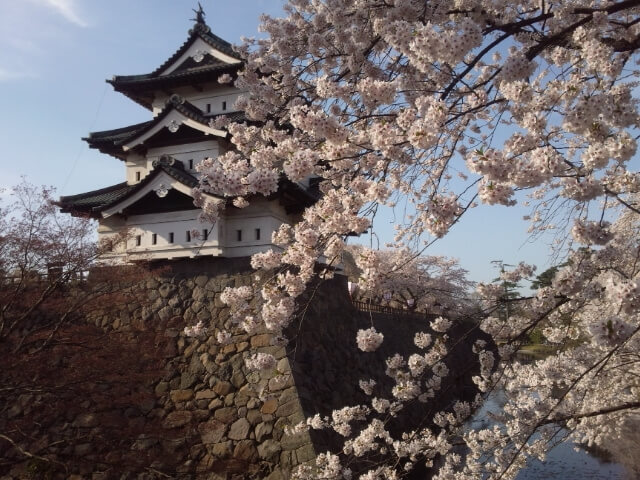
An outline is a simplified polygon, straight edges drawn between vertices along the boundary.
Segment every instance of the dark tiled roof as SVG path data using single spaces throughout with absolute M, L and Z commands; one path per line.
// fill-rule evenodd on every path
M 91 132 L 88 137 L 81 139 L 88 143 L 91 148 L 98 149 L 100 152 L 112 155 L 122 160 L 126 160 L 126 154 L 120 146 L 121 142 L 134 135 L 138 132 L 148 127 L 154 120 L 149 121 L 117 129 L 95 132 Z
M 315 204 L 320 198 L 320 193 L 316 185 L 307 188 L 286 178 L 283 174 L 279 180 L 278 191 L 273 195 L 279 197 L 281 203 L 285 208 L 288 213 L 298 213 L 302 212 L 304 208 Z
M 125 161 L 126 155 L 122 148 L 122 145 L 147 132 L 155 126 L 173 110 L 177 110 L 187 117 L 208 126 L 209 121 L 222 116 L 227 116 L 231 122 L 238 123 L 247 120 L 243 112 L 231 112 L 227 114 L 205 115 L 200 109 L 189 102 L 174 94 L 168 101 L 164 109 L 153 120 L 117 129 L 90 133 L 88 137 L 82 138 L 88 143 L 91 148 L 95 148 L 104 153 L 110 154 Z
M 182 163 L 168 156 L 163 156 L 154 166 L 153 170 L 138 183 L 130 186 L 126 182 L 92 191 L 70 196 L 62 196 L 59 201 L 55 202 L 60 207 L 62 212 L 76 214 L 83 214 L 98 217 L 100 212 L 122 201 L 141 190 L 163 171 L 172 178 L 191 188 L 195 187 L 199 183 L 196 178 L 184 170 Z
M 151 108 L 151 97 L 148 90 L 170 86 L 176 86 L 197 81 L 216 81 L 220 73 L 235 74 L 242 65 L 241 58 L 233 49 L 232 45 L 221 38 L 212 33 L 206 24 L 197 22 L 189 32 L 189 36 L 179 49 L 161 65 L 150 73 L 137 75 L 115 76 L 106 82 L 111 83 L 116 91 L 119 91 L 146 108 Z M 197 39 L 201 39 L 210 46 L 225 54 L 237 59 L 239 63 L 230 64 L 207 54 L 202 62 L 195 62 L 191 59 L 186 60 L 178 69 L 166 75 L 159 75 L 183 55 Z
M 179 69 L 167 75 L 161 76 L 156 76 L 149 74 L 115 76 L 107 82 L 112 84 L 116 90 L 121 91 L 137 89 L 135 87 L 151 88 L 163 86 L 170 84 L 181 83 L 174 80 L 186 78 L 189 82 L 206 80 L 213 81 L 217 80 L 217 76 L 214 77 L 213 74 L 220 73 L 234 73 L 239 69 L 239 64 L 229 64 L 222 62 L 210 63 L 212 64 L 199 65 L 189 68 Z
M 94 209 L 117 201 L 127 195 L 136 185 L 129 185 L 125 182 L 115 185 L 92 191 L 69 196 L 62 196 L 59 201 L 55 202 L 60 207 L 62 212 L 69 213 L 91 213 Z
M 147 125 L 153 121 L 148 121 L 140 123 L 116 129 L 95 132 L 91 132 L 88 137 L 83 138 L 83 140 L 92 141 L 111 141 L 111 142 L 126 138 L 135 132 L 147 126 Z
M 207 126 L 212 117 L 205 116 L 201 110 L 178 95 L 172 95 L 166 104 L 164 109 L 152 120 L 134 131 L 127 137 L 118 139 L 114 144 L 120 146 L 131 141 L 140 136 L 143 135 L 155 127 L 171 112 L 175 110 L 181 113 L 185 116 L 203 125 Z
M 158 174 L 160 170 L 163 171 L 176 180 L 192 188 L 196 187 L 199 182 L 195 177 L 184 170 L 181 162 L 177 161 L 175 165 L 178 165 L 178 167 L 174 166 L 164 165 L 159 165 L 153 170 L 149 176 L 157 171 L 154 177 Z
M 158 161 L 154 162 L 153 170 L 138 183 L 130 186 L 125 182 L 98 190 L 70 196 L 63 196 L 56 204 L 61 207 L 62 212 L 78 215 L 89 215 L 93 217 L 100 217 L 100 212 L 123 201 L 128 197 L 135 194 L 146 187 L 149 183 L 161 173 L 164 172 L 172 178 L 191 188 L 198 186 L 198 179 L 184 170 L 184 164 L 165 154 Z M 315 204 L 321 196 L 315 187 L 306 188 L 282 176 L 279 181 L 278 191 L 267 198 L 274 199 L 278 198 L 288 213 L 299 213 L 306 207 Z
M 233 50 L 232 44 L 212 33 L 209 27 L 203 23 L 196 23 L 193 28 L 189 30 L 189 37 L 178 50 L 161 65 L 149 75 L 157 76 L 180 57 L 195 41 L 198 38 L 202 39 L 203 41 L 219 51 L 239 60 L 242 58 Z

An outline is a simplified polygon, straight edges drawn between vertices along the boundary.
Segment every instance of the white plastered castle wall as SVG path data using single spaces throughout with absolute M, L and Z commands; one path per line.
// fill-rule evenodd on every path
M 193 87 L 183 87 L 177 88 L 170 93 L 160 91 L 156 91 L 154 100 L 152 106 L 154 116 L 158 115 L 165 107 L 167 101 L 173 94 L 177 94 L 200 109 L 206 115 L 212 115 L 230 113 L 237 111 L 234 106 L 239 96 L 244 92 L 234 87 L 212 83 L 202 88 L 202 91 L 194 89 Z
M 281 205 L 276 201 L 268 201 L 263 198 L 257 198 L 245 209 L 227 208 L 225 215 L 214 225 L 201 222 L 198 217 L 199 210 L 144 214 L 125 217 L 115 215 L 100 220 L 99 233 L 99 240 L 106 239 L 126 230 L 126 247 L 122 244 L 105 258 L 126 257 L 132 260 L 139 259 L 168 259 L 206 255 L 229 257 L 241 257 L 272 249 L 279 249 L 271 242 L 272 234 L 284 223 L 290 223 L 290 219 Z

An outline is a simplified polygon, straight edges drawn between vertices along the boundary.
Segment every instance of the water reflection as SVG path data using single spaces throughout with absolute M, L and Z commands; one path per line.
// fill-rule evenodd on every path
M 621 439 L 618 445 L 610 446 L 612 453 L 607 451 L 587 450 L 571 441 L 566 441 L 553 448 L 548 454 L 544 462 L 531 459 L 526 468 L 522 470 L 516 478 L 520 480 L 558 479 L 567 480 L 628 480 L 639 478 L 640 468 L 637 469 L 640 440 L 639 426 L 640 418 L 635 428 L 629 428 L 625 433 L 625 438 Z M 490 412 L 500 412 L 506 402 L 506 397 L 503 391 L 499 390 L 491 394 L 483 406 L 470 422 L 469 428 L 477 429 L 486 428 L 494 423 L 491 417 Z M 625 467 L 620 461 L 631 467 Z M 626 458 L 622 455 L 627 452 Z

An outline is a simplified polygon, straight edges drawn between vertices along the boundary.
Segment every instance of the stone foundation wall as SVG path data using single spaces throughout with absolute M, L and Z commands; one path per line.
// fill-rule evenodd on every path
M 349 300 L 344 276 L 319 285 L 305 300 L 307 307 L 287 333 L 292 342 L 285 347 L 273 345 L 271 334 L 263 331 L 252 336 L 236 334 L 229 345 L 220 346 L 211 338 L 202 340 L 184 337 L 183 328 L 202 320 L 212 333 L 222 329 L 232 331 L 228 309 L 219 299 L 224 288 L 251 284 L 252 278 L 248 259 L 205 259 L 167 263 L 162 271 L 137 286 L 140 302 L 99 312 L 90 320 L 104 331 L 124 335 L 131 343 L 139 342 L 140 354 L 154 355 L 161 360 L 160 369 L 137 384 L 131 383 L 125 403 L 106 408 L 87 398 L 72 413 L 51 422 L 47 436 L 64 438 L 68 447 L 56 459 L 70 467 L 70 479 L 153 479 L 157 478 L 200 479 L 287 479 L 293 466 L 312 460 L 317 453 L 340 447 L 339 438 L 328 433 L 285 435 L 285 429 L 316 413 L 328 414 L 331 410 L 365 400 L 356 383 L 359 378 L 376 378 L 383 389 L 389 386 L 383 377 L 385 356 L 409 346 L 416 331 L 426 330 L 426 319 L 357 312 Z M 476 393 L 468 388 L 475 363 L 469 353 L 473 335 L 464 341 L 448 363 L 454 371 L 453 380 L 428 411 L 443 408 L 458 398 Z M 355 346 L 356 329 L 369 327 L 372 323 L 386 335 L 382 350 L 373 354 L 361 353 Z M 255 352 L 272 353 L 278 360 L 276 371 L 247 372 L 244 359 Z M 28 477 L 32 464 L 27 461 L 7 472 L 0 471 L 0 480 Z M 423 405 L 407 411 L 403 421 L 410 425 L 425 414 Z M 119 429 L 123 432 L 118 442 L 100 442 L 106 428 Z M 24 408 L 15 414 L 18 419 L 29 414 Z M 454 335 L 467 336 L 460 325 Z M 143 368 L 132 361 L 132 369 Z
M 220 300 L 220 295 L 226 287 L 235 287 L 252 284 L 252 276 L 248 259 L 207 259 L 197 262 L 183 261 L 164 265 L 165 272 L 140 286 L 140 295 L 150 300 L 151 304 L 134 312 L 106 312 L 94 320 L 104 328 L 127 329 L 129 323 L 149 329 L 162 325 L 159 331 L 164 337 L 159 344 L 171 355 L 166 362 L 164 377 L 153 385 L 156 401 L 153 413 L 162 419 L 163 436 L 180 431 L 181 438 L 168 448 L 160 442 L 167 455 L 182 458 L 172 474 L 183 474 L 184 478 L 264 478 L 272 480 L 287 478 L 292 467 L 312 459 L 316 455 L 309 435 L 284 436 L 284 428 L 304 420 L 304 416 L 294 385 L 286 348 L 272 345 L 272 336 L 265 331 L 252 335 L 235 335 L 229 345 L 220 346 L 212 337 L 203 340 L 185 337 L 182 332 L 185 326 L 203 321 L 211 333 L 221 330 L 234 331 L 229 321 L 229 310 Z M 276 371 L 247 372 L 244 359 L 256 352 L 271 353 L 278 361 Z M 145 443 L 156 446 L 150 436 Z M 157 464 L 158 470 L 163 472 L 163 465 Z

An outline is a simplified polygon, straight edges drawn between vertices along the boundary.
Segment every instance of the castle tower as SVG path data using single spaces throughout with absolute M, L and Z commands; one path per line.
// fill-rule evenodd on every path
M 204 13 L 200 7 L 186 41 L 163 63 L 151 73 L 139 75 L 115 76 L 108 81 L 114 89 L 149 110 L 154 117 L 149 121 L 112 130 L 91 133 L 84 139 L 90 146 L 125 163 L 126 178 L 124 182 L 97 190 L 60 198 L 58 203 L 62 211 L 76 215 L 87 215 L 98 220 L 99 241 L 126 231 L 128 240 L 104 257 L 112 259 L 168 259 L 201 256 L 243 257 L 272 248 L 271 235 L 282 223 L 294 223 L 304 208 L 316 201 L 316 192 L 307 184 L 281 180 L 277 194 L 253 197 L 249 208 L 237 209 L 225 198 L 213 199 L 225 205 L 223 216 L 215 225 L 206 225 L 198 220 L 200 211 L 193 203 L 192 189 L 198 184 L 197 164 L 205 158 L 214 158 L 233 148 L 228 131 L 214 127 L 215 119 L 225 114 L 231 122 L 245 122 L 244 113 L 234 109 L 234 103 L 243 92 L 228 83 L 221 82 L 221 76 L 235 78 L 244 64 L 230 44 L 212 33 L 204 20 Z

